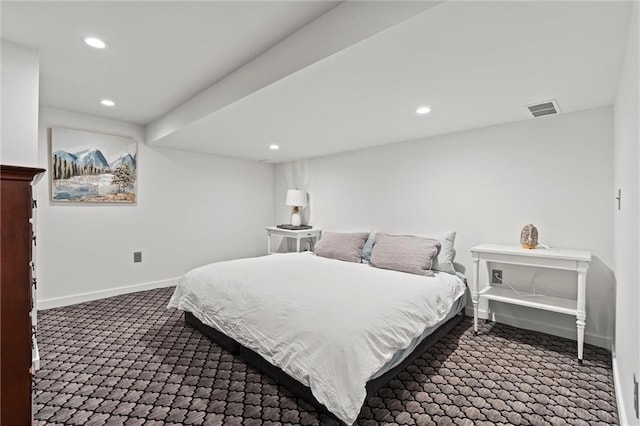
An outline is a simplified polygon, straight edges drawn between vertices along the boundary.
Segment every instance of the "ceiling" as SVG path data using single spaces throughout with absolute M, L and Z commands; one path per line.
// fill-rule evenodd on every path
M 67 2 L 12 2 L 2 1 L 2 38 L 38 49 L 40 53 L 41 77 L 40 99 L 42 105 L 91 114 L 132 123 L 146 124 L 181 104 L 335 6 L 337 2 L 131 2 L 114 1 L 106 2 L 83 1 Z M 108 49 L 95 51 L 84 44 L 81 38 L 91 35 L 98 36 L 108 43 Z M 106 109 L 97 102 L 104 97 L 116 101 L 116 108 Z
M 246 159 L 282 162 L 532 118 L 522 105 L 556 98 L 562 113 L 613 104 L 625 49 L 631 2 L 514 2 L 452 1 L 440 2 L 337 2 L 81 3 L 2 3 L 2 37 L 41 50 L 41 104 L 147 125 L 147 144 Z M 93 51 L 82 45 L 80 38 L 87 33 L 103 36 L 110 46 L 106 51 Z M 113 98 L 118 104 L 108 111 L 96 102 L 103 97 Z M 433 112 L 422 117 L 414 113 L 419 105 L 429 105 Z M 279 151 L 269 151 L 269 144 L 279 144 Z

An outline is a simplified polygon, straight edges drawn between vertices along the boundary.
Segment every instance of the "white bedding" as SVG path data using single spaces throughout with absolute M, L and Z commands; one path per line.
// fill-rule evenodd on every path
M 309 253 L 288 253 L 211 264 L 191 271 L 182 278 L 168 306 L 193 313 L 198 319 L 258 353 L 267 360 L 310 388 L 314 396 L 342 421 L 350 425 L 356 420 L 366 396 L 365 383 L 401 349 L 405 348 L 427 328 L 436 324 L 448 314 L 453 304 L 466 290 L 460 277 L 438 272 L 434 278 L 375 268 L 368 265 L 323 258 Z

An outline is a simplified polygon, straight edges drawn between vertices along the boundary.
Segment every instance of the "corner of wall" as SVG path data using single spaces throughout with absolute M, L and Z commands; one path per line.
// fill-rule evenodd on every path
M 640 209 L 640 175 L 638 171 L 640 160 L 640 130 L 638 120 L 640 112 L 640 86 L 638 82 L 640 54 L 640 2 L 633 0 L 629 23 L 629 30 L 625 57 L 621 71 L 614 107 L 614 181 L 613 192 L 622 191 L 622 209 L 614 209 L 614 257 L 616 281 L 616 327 L 614 341 L 613 361 L 614 379 L 620 424 L 630 425 L 640 424 L 634 409 L 634 393 L 632 377 L 640 375 L 640 340 L 638 334 L 640 319 L 637 308 L 640 304 L 640 292 L 638 288 L 640 281 L 640 266 L 637 261 L 640 250 L 640 224 L 638 220 Z
M 38 165 L 39 62 L 38 50 L 2 39 L 1 44 L 1 113 L 1 163 L 6 164 L 35 167 Z

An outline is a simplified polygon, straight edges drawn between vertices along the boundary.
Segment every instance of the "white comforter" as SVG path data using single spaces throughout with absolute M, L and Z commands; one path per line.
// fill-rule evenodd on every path
M 290 253 L 216 263 L 192 270 L 182 278 L 168 306 L 191 312 L 204 323 L 220 331 L 263 356 L 267 360 L 310 388 L 316 398 L 345 423 L 352 424 L 358 416 L 366 395 L 365 384 L 397 351 L 406 347 L 428 327 L 433 326 L 446 316 L 455 300 L 465 292 L 464 285 L 458 277 L 440 272 L 433 278 L 374 268 L 367 265 L 322 258 L 309 253 Z

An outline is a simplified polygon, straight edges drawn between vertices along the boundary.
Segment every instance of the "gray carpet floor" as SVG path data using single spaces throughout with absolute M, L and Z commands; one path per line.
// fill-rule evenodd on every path
M 167 288 L 132 294 L 39 312 L 39 340 L 42 363 L 35 380 L 35 420 L 41 425 L 339 425 L 334 418 L 318 412 L 306 402 L 296 399 L 289 391 L 227 352 L 185 324 L 181 312 L 165 309 L 173 288 Z M 583 366 L 576 364 L 576 342 L 499 324 L 481 324 L 481 333 L 474 336 L 470 318 L 465 318 L 452 332 L 417 359 L 385 387 L 365 401 L 357 425 L 449 425 L 609 425 L 618 423 L 610 353 L 586 344 Z

